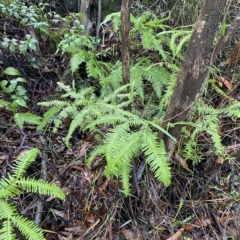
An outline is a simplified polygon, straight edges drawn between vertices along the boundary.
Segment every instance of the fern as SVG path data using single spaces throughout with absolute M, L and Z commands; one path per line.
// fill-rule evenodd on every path
M 36 115 L 29 113 L 18 113 L 14 114 L 14 119 L 17 125 L 21 128 L 23 128 L 24 123 L 27 123 L 33 125 L 39 125 L 40 122 L 42 118 Z
M 35 159 L 38 153 L 38 149 L 32 149 L 24 152 L 19 155 L 13 165 L 13 173 L 8 175 L 7 177 L 3 177 L 0 181 L 0 204 L 1 214 L 0 218 L 2 223 L 2 227 L 0 230 L 0 239 L 17 239 L 14 231 L 16 227 L 27 239 L 32 240 L 41 240 L 45 239 L 43 235 L 42 230 L 31 221 L 24 217 L 20 216 L 14 204 L 10 202 L 12 198 L 17 196 L 23 193 L 23 190 L 49 195 L 55 196 L 63 200 L 65 199 L 64 193 L 56 186 L 52 184 L 47 183 L 42 180 L 37 180 L 30 178 L 24 178 L 23 176 L 29 166 Z
M 161 181 L 167 186 L 169 185 L 171 181 L 171 177 L 170 168 L 168 162 L 167 154 L 165 148 L 163 141 L 161 140 L 160 145 L 157 141 L 157 136 L 153 133 L 152 133 L 150 129 L 146 129 L 143 136 L 143 142 L 142 147 L 143 151 L 147 158 L 146 160 L 150 165 L 150 167 L 153 172 L 157 178 Z

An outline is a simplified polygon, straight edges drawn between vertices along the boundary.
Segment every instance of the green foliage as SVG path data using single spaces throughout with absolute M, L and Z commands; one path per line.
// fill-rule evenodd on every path
M 27 95 L 26 94 L 27 91 L 24 86 L 18 84 L 21 83 L 26 83 L 27 81 L 23 78 L 20 77 L 14 78 L 11 76 L 20 76 L 20 72 L 16 69 L 12 67 L 9 67 L 2 71 L 1 77 L 7 78 L 8 79 L 1 80 L 0 83 L 0 89 L 2 89 L 4 93 L 11 95 L 12 102 L 6 101 L 0 101 L 0 107 L 4 107 L 15 112 L 16 112 L 19 106 L 27 108 L 26 100 L 28 99 Z
M 197 140 L 200 134 L 206 134 L 211 138 L 214 149 L 214 153 L 218 156 L 223 157 L 224 160 L 230 160 L 229 155 L 228 157 L 226 147 L 222 143 L 222 138 L 220 130 L 219 132 L 220 126 L 220 121 L 223 114 L 234 120 L 234 118 L 238 118 L 240 115 L 240 102 L 236 101 L 228 104 L 228 105 L 221 109 L 217 109 L 207 104 L 201 100 L 199 100 L 196 105 L 194 111 L 192 115 L 193 117 L 187 122 L 179 122 L 175 124 L 187 125 L 189 127 L 183 129 L 184 139 L 184 143 L 182 149 L 181 147 L 181 152 L 185 160 L 191 160 L 195 164 L 199 163 L 202 159 L 202 150 L 199 145 Z
M 170 137 L 172 137 L 159 126 L 153 122 L 140 117 L 126 110 L 134 100 L 132 92 L 126 93 L 127 85 L 121 87 L 105 97 L 96 97 L 91 87 L 77 92 L 73 90 L 68 86 L 66 87 L 62 84 L 58 84 L 66 93 L 61 96 L 62 100 L 58 100 L 40 103 L 38 105 L 50 107 L 48 111 L 43 117 L 43 122 L 46 123 L 50 121 L 54 123 L 55 132 L 62 123 L 64 119 L 68 118 L 72 119 L 66 138 L 66 145 L 70 147 L 69 141 L 73 133 L 78 127 L 83 131 L 89 130 L 96 133 L 97 132 L 101 133 L 106 127 L 108 130 L 108 134 L 102 134 L 103 141 L 99 143 L 99 147 L 91 153 L 87 162 L 89 167 L 97 155 L 103 155 L 107 163 L 105 173 L 108 178 L 113 175 L 121 178 L 125 195 L 128 195 L 130 190 L 129 179 L 130 179 L 131 163 L 132 159 L 138 156 L 143 152 L 146 156 L 148 162 L 156 177 L 163 182 L 166 186 L 170 184 L 171 173 L 167 163 L 166 151 L 163 143 L 157 144 L 156 133 L 153 129 L 162 131 Z
M 170 62 L 176 57 L 183 59 L 182 53 L 184 49 L 191 36 L 192 31 L 183 29 L 176 29 L 172 30 L 167 24 L 167 22 L 170 18 L 170 14 L 165 18 L 159 19 L 154 13 L 150 12 L 146 12 L 137 17 L 131 15 L 130 20 L 133 26 L 131 27 L 130 36 L 131 43 L 133 48 L 138 47 L 139 49 L 139 42 L 141 42 L 142 46 L 145 50 L 152 50 L 158 52 L 164 61 Z M 119 33 L 121 21 L 120 13 L 112 13 L 106 17 L 102 24 L 112 21 L 114 31 Z M 172 53 L 170 54 L 165 49 L 164 51 L 164 47 L 169 47 Z M 134 46 L 137 42 L 138 46 Z
M 20 195 L 25 191 L 48 195 L 55 196 L 63 200 L 65 199 L 64 193 L 56 186 L 52 184 L 47 183 L 42 180 L 37 180 L 30 178 L 25 178 L 26 170 L 35 159 L 38 153 L 38 149 L 31 149 L 33 150 L 26 151 L 20 154 L 13 165 L 12 175 L 10 174 L 6 177 L 2 177 L 0 181 L 0 207 L 1 211 L 0 222 L 0 239 L 4 240 L 7 239 L 16 239 L 16 237 L 14 229 L 17 228 L 27 239 L 32 240 L 41 240 L 45 239 L 43 235 L 42 230 L 31 221 L 24 217 L 19 215 L 17 209 L 13 203 L 11 203 L 11 199 Z

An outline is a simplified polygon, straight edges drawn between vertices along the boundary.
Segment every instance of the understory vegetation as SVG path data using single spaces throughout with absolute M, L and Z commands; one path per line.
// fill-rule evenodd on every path
M 240 73 L 232 49 L 239 40 L 235 35 L 229 46 L 223 49 L 220 55 L 211 67 L 211 71 L 203 96 L 198 99 L 187 122 L 170 123 L 166 130 L 161 125 L 175 87 L 178 75 L 197 15 L 201 7 L 201 1 L 172 1 L 133 1 L 130 16 L 131 29 L 129 34 L 130 50 L 130 78 L 128 84 L 123 84 L 122 77 L 121 46 L 121 12 L 109 13 L 99 26 L 100 38 L 95 37 L 95 28 L 90 36 L 86 34 L 82 22 L 82 13 L 61 13 L 49 2 L 0 1 L 0 19 L 1 23 L 0 56 L 1 71 L 0 80 L 0 177 L 0 207 L 4 212 L 0 219 L 0 239 L 16 239 L 24 236 L 30 239 L 72 239 L 76 237 L 80 239 L 168 239 L 215 239 L 219 236 L 224 239 L 236 239 L 239 235 L 239 187 L 240 183 L 239 168 L 239 126 L 240 108 L 238 80 Z M 158 137 L 159 132 L 179 143 L 174 154 L 170 160 L 164 141 Z M 35 203 L 40 199 L 43 203 L 41 221 L 35 221 Z M 176 139 L 167 131 L 175 125 L 183 126 L 180 139 Z M 219 28 L 223 35 L 231 19 L 227 17 Z M 232 14 L 236 13 L 237 2 L 231 0 L 229 6 Z M 56 196 L 46 200 L 43 194 Z

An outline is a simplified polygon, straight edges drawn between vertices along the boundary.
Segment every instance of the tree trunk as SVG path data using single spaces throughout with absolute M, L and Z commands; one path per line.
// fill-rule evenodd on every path
M 186 52 L 185 57 L 178 76 L 176 85 L 161 126 L 165 129 L 168 123 L 174 123 L 187 120 L 190 113 L 196 102 L 201 95 L 209 74 L 211 59 L 213 52 L 212 48 L 215 35 L 218 29 L 220 23 L 226 0 L 205 0 L 202 7 L 201 12 L 196 23 Z M 176 142 L 164 136 L 164 139 L 168 153 L 169 158 L 171 157 L 176 146 Z M 182 127 L 178 125 L 169 130 L 170 134 L 177 139 L 180 137 Z M 158 133 L 159 140 L 163 137 L 162 131 Z
M 85 32 L 86 35 L 90 35 L 92 28 L 92 23 L 90 19 L 90 8 L 91 0 L 82 0 L 81 3 L 79 11 L 80 12 L 83 14 L 82 21 L 82 25 L 84 26 Z
M 130 21 L 130 8 L 132 0 L 122 0 L 121 13 L 121 24 L 122 44 L 121 48 L 122 52 L 122 78 L 123 84 L 127 84 L 129 83 L 130 73 L 130 45 L 129 41 Z

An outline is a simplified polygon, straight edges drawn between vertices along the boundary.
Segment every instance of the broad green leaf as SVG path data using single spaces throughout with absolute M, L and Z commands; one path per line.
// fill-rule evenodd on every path
M 20 106 L 23 107 L 28 108 L 28 107 L 24 99 L 20 98 L 18 98 L 14 101 Z
M 15 76 L 15 75 L 19 76 L 20 74 L 19 70 L 16 70 L 18 69 L 11 67 L 6 68 L 3 72 L 6 73 L 4 74 Z
M 5 93 L 10 93 L 14 91 L 15 90 L 15 86 L 14 88 L 13 85 L 9 84 L 9 82 L 7 80 L 3 80 L 0 82 L 0 86 Z M 8 86 L 7 87 L 8 84 L 10 85 Z

